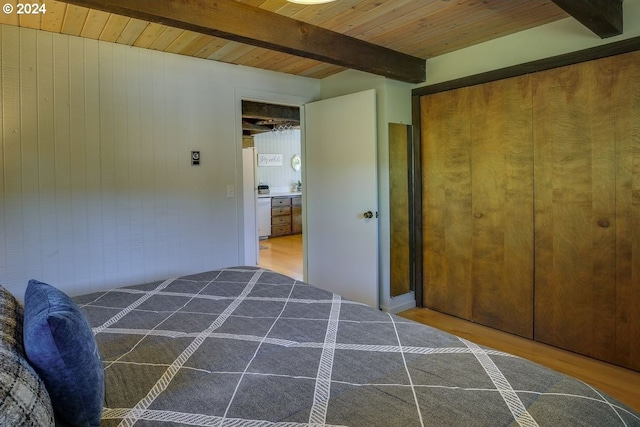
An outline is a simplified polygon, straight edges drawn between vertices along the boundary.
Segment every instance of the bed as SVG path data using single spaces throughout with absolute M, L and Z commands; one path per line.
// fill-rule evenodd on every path
M 640 415 L 614 399 L 584 383 L 515 356 L 481 346 L 433 328 L 374 309 L 272 271 L 249 267 L 235 267 L 74 297 L 73 301 L 89 322 L 98 347 L 105 388 L 100 426 L 517 426 L 640 426 Z

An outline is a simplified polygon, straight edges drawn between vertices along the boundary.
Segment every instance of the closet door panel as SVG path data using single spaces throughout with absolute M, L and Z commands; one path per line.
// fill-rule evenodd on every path
M 588 63 L 539 73 L 533 78 L 533 121 L 535 165 L 535 339 L 583 354 L 608 359 L 615 339 L 609 332 L 615 328 L 615 269 L 615 233 L 611 223 L 615 223 L 613 198 L 615 182 L 614 136 L 613 132 L 611 82 L 594 64 Z
M 473 246 L 472 276 L 473 298 L 473 321 L 529 338 L 533 338 L 533 153 L 531 127 L 531 88 L 529 76 L 525 76 L 472 87 L 470 100 L 472 147 Z
M 616 266 L 616 171 L 615 94 L 614 90 L 618 80 L 616 73 L 616 58 L 609 58 L 598 61 L 593 61 L 585 66 L 586 76 L 589 87 L 589 108 L 592 143 L 592 215 L 590 223 L 592 234 L 592 291 L 591 314 L 595 316 L 592 330 L 593 340 L 590 356 L 603 360 L 612 361 L 616 358 L 615 332 L 616 326 L 616 295 L 617 291 Z
M 471 284 L 472 221 L 471 172 L 468 96 L 470 91 L 465 88 L 458 90 L 422 97 L 421 102 L 422 121 L 421 126 L 422 137 L 423 203 L 423 266 L 424 306 L 466 319 L 471 319 L 472 290 Z
M 640 51 L 620 56 L 618 64 L 618 79 L 615 87 L 616 161 L 617 165 L 616 178 L 616 240 L 617 244 L 616 259 L 617 286 L 616 305 L 616 362 L 640 371 L 640 295 Z

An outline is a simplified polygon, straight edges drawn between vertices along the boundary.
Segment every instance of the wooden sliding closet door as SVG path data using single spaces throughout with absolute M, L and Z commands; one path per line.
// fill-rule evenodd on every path
M 634 255 L 636 275 L 638 268 L 638 254 L 632 255 L 632 242 L 639 240 L 632 224 L 638 225 L 638 208 L 633 206 L 633 160 L 638 161 L 640 145 L 640 91 L 638 84 L 620 74 L 617 57 L 539 73 L 535 80 L 534 136 L 536 151 L 535 181 L 536 185 L 536 278 L 535 339 L 589 356 L 630 366 L 619 359 L 630 357 L 631 344 L 640 345 L 638 322 L 638 275 L 635 286 L 629 274 L 633 272 Z M 616 200 L 619 193 L 624 198 Z
M 620 56 L 616 61 L 617 81 L 614 90 L 615 101 L 616 169 L 616 276 L 617 282 L 616 297 L 616 358 L 614 362 L 640 371 L 640 184 L 640 51 Z
M 533 158 L 531 128 L 531 98 L 530 77 L 518 78 L 426 96 L 421 98 L 423 171 L 423 254 L 424 306 L 523 336 L 533 337 Z
M 535 205 L 536 209 L 535 248 L 536 270 L 535 339 L 543 342 L 611 362 L 616 356 L 616 192 L 615 99 L 614 95 L 615 73 L 611 61 L 603 60 L 561 68 L 536 74 L 534 84 Z
M 423 200 L 423 306 L 633 369 L 640 369 L 640 192 L 640 51 L 529 75 L 421 97 Z
M 472 243 L 473 257 L 472 261 L 473 321 L 529 338 L 533 337 L 533 156 L 531 125 L 532 107 L 530 77 L 526 76 L 471 87 L 471 109 L 473 234 Z
M 535 82 L 534 141 L 536 148 L 535 180 L 536 184 L 536 305 L 535 339 L 547 343 L 640 371 L 640 228 L 640 51 L 588 63 L 540 73 Z
M 422 164 L 423 178 L 422 182 L 423 242 L 423 306 L 466 319 L 472 319 L 472 288 L 471 284 L 472 238 L 471 153 L 469 106 L 469 88 L 467 88 L 421 97 Z

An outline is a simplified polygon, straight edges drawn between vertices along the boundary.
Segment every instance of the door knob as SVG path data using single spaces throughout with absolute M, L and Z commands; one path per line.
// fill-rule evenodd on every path
M 368 219 L 373 218 L 373 214 L 372 211 L 368 211 L 363 214 L 364 218 Z

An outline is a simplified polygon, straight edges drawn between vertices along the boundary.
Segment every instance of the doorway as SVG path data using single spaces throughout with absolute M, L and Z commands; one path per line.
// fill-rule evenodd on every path
M 242 100 L 242 115 L 243 151 L 251 150 L 254 164 L 243 167 L 254 167 L 254 174 L 243 174 L 243 180 L 253 180 L 253 183 L 243 183 L 244 188 L 252 188 L 253 208 L 245 204 L 245 209 L 254 209 L 256 227 L 245 227 L 245 233 L 250 235 L 251 245 L 257 241 L 257 265 L 302 280 L 303 276 L 302 196 L 302 176 L 300 121 L 300 107 Z

